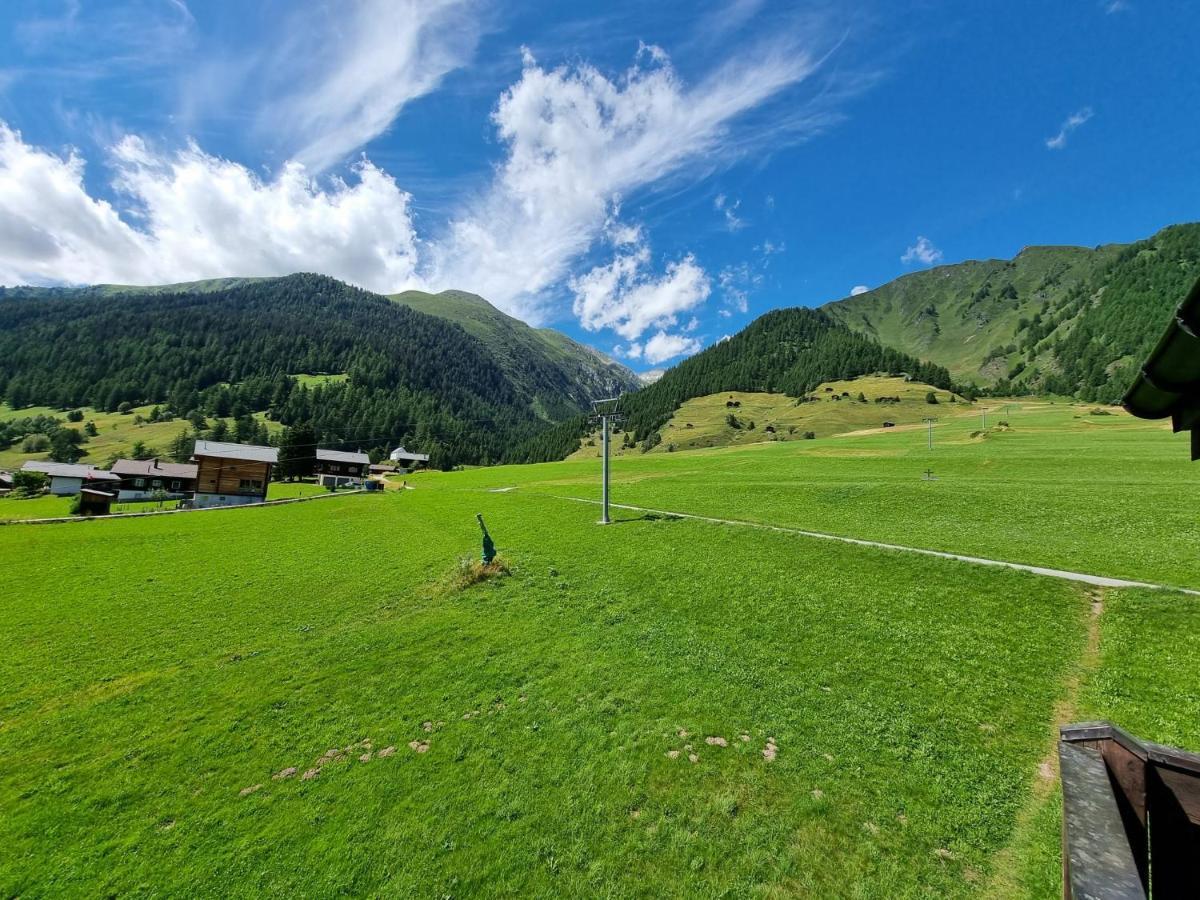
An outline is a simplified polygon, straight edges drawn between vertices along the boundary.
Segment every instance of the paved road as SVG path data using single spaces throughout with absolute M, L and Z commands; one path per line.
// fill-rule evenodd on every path
M 800 529 L 739 520 L 735 520 L 622 504 L 610 503 L 610 508 L 682 518 L 717 524 L 745 527 L 889 550 L 926 555 L 978 565 L 1009 568 L 1049 577 L 1101 587 L 1122 588 L 1143 588 L 1177 592 L 1193 596 L 1200 596 L 1200 591 L 1163 585 L 1062 570 L 1045 567 L 977 557 L 861 539 Z M 599 505 L 599 500 L 561 496 L 556 499 Z

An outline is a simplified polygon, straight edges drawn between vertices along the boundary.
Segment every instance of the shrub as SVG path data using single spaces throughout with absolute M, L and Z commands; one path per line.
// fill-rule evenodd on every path
M 743 426 L 734 414 L 731 413 L 726 416 L 726 423 L 730 428 L 739 429 Z
M 131 403 L 127 401 L 119 403 L 116 411 L 121 414 L 127 414 L 131 411 L 132 407 Z
M 28 454 L 44 452 L 50 449 L 50 442 L 48 436 L 41 434 L 36 434 L 27 436 L 22 445 L 22 452 Z
M 76 409 L 67 413 L 67 421 L 74 423 L 81 422 L 84 417 L 82 410 Z
M 806 440 L 812 440 L 816 438 L 815 432 L 811 431 L 805 431 L 802 437 Z
M 926 395 L 926 402 L 929 404 L 936 404 L 939 402 L 936 395 L 934 391 L 929 391 Z
M 47 476 L 43 473 L 24 470 L 19 470 L 12 473 L 13 489 L 10 496 L 14 498 L 26 498 L 35 496 L 41 493 L 46 487 L 48 480 Z

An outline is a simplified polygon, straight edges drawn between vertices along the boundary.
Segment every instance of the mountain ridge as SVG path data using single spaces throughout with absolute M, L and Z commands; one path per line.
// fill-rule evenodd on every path
M 849 327 L 891 346 L 947 367 L 956 378 L 999 393 L 1043 392 L 1078 396 L 1082 399 L 1113 401 L 1120 397 L 1175 306 L 1200 276 L 1200 222 L 1169 225 L 1146 239 L 1128 244 L 1109 243 L 1094 248 L 1030 244 L 1011 259 L 969 260 L 908 274 L 865 293 L 830 302 L 820 307 Z

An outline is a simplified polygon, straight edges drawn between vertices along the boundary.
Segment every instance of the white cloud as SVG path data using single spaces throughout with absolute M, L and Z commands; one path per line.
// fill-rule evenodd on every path
M 19 134 L 0 122 L 0 283 L 159 283 L 231 275 L 279 275 L 299 271 L 319 271 L 377 291 L 392 290 L 415 279 L 417 244 L 408 210 L 409 198 L 391 177 L 365 160 L 356 166 L 354 184 L 336 178 L 322 189 L 299 163 L 288 163 L 276 177 L 266 182 L 241 165 L 206 154 L 194 145 L 173 154 L 157 154 L 138 138 L 127 137 L 111 150 L 116 189 L 131 205 L 132 213 L 123 218 L 112 205 L 89 195 L 83 182 L 84 162 L 75 152 L 62 158 L 24 143 Z
M 855 285 L 850 291 L 850 296 L 858 296 L 862 294 L 867 293 L 870 289 L 865 285 Z
M 1132 8 L 1130 3 L 1125 0 L 1103 0 L 1102 5 L 1106 13 L 1110 15 L 1126 11 Z
M 644 360 L 653 365 L 658 364 L 682 355 L 691 355 L 700 350 L 702 345 L 699 339 L 677 334 L 669 334 L 663 331 L 659 331 L 646 342 L 644 348 Z
M 343 178 L 320 172 L 387 128 L 407 101 L 430 90 L 475 50 L 480 26 L 470 21 L 471 0 L 397 4 L 370 0 L 341 15 L 342 6 L 297 7 L 269 58 L 250 60 L 201 103 L 256 90 L 263 101 L 258 126 L 275 130 L 284 162 L 270 175 L 207 153 L 197 143 L 165 150 L 134 136 L 112 139 L 103 163 L 112 192 L 88 191 L 84 160 L 75 150 L 59 154 L 31 145 L 0 121 L 0 283 L 160 283 L 230 275 L 278 275 L 300 270 L 319 271 L 382 293 L 410 287 L 469 288 L 533 324 L 546 320 L 551 299 L 569 289 L 575 313 L 588 330 L 611 329 L 627 343 L 626 352 L 645 356 L 694 352 L 689 319 L 711 294 L 711 278 L 690 253 L 654 266 L 642 226 L 620 221 L 620 198 L 679 180 L 695 181 L 772 141 L 774 145 L 811 136 L 830 122 L 828 86 L 810 103 L 797 98 L 779 115 L 744 118 L 815 72 L 819 60 L 785 37 L 774 44 L 746 48 L 696 82 L 684 82 L 660 48 L 642 46 L 630 68 L 614 77 L 584 63 L 543 69 L 527 52 L 521 77 L 500 97 L 491 117 L 503 151 L 490 182 L 439 231 L 419 239 L 408 195 L 391 176 L 362 156 Z M 612 247 L 611 261 L 571 278 L 571 273 L 601 239 Z M 336 30 L 298 28 L 315 9 L 337 22 Z M 288 55 L 311 61 L 311 76 L 298 63 L 270 66 Z M 745 286 L 732 287 L 733 306 L 745 309 Z M 723 203 L 735 221 L 738 204 Z
M 714 199 L 714 208 L 723 214 L 727 230 L 734 232 L 746 226 L 746 222 L 736 215 L 741 203 L 740 199 L 730 202 L 725 194 L 718 194 Z
M 647 271 L 652 263 L 649 246 L 643 243 L 634 248 L 617 252 L 609 264 L 594 267 L 589 271 L 570 280 L 569 285 L 574 295 L 573 311 L 585 329 L 595 331 L 608 328 L 627 340 L 634 341 L 651 328 L 663 329 L 677 325 L 679 316 L 702 305 L 711 292 L 710 279 L 691 254 L 667 264 L 665 271 L 659 278 Z
M 935 264 L 943 259 L 943 254 L 926 236 L 918 236 L 916 243 L 908 248 L 901 258 L 901 263 L 908 264 L 916 262 L 926 265 L 931 265 Z
M 726 266 L 718 274 L 718 282 L 726 309 L 720 311 L 726 318 L 734 311 L 744 314 L 748 311 L 748 302 L 751 291 L 762 285 L 762 275 L 747 263 Z
M 813 57 L 799 48 L 779 46 L 741 54 L 692 87 L 684 83 L 661 51 L 642 48 L 632 67 L 615 79 L 586 64 L 544 70 L 527 52 L 521 79 L 503 94 L 492 118 L 508 153 L 487 192 L 452 221 L 447 236 L 437 244 L 431 281 L 444 287 L 468 286 L 509 312 L 535 322 L 545 318 L 546 291 L 564 280 L 572 264 L 591 247 L 604 229 L 610 207 L 618 197 L 676 176 L 688 165 L 694 177 L 751 149 L 747 133 L 733 141 L 729 131 L 733 121 L 809 75 L 817 65 Z
M 1065 148 L 1070 134 L 1089 121 L 1095 115 L 1093 110 L 1089 105 L 1072 114 L 1063 122 L 1058 133 L 1045 141 L 1046 147 L 1050 149 L 1057 150 Z
M 271 104 L 263 123 L 273 133 L 282 137 L 291 157 L 316 171 L 329 167 L 386 130 L 407 102 L 431 92 L 449 72 L 469 62 L 480 38 L 479 15 L 475 3 L 464 0 L 365 0 L 356 4 L 336 4 L 331 13 L 335 20 L 323 24 L 312 21 L 321 11 L 302 7 L 290 39 L 270 61 L 272 77 L 285 77 L 291 82 L 280 100 Z M 297 73 L 296 61 L 304 67 Z

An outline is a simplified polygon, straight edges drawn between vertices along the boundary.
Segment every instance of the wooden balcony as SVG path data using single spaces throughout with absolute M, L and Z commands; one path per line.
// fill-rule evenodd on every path
M 1130 900 L 1134 898 L 1200 898 L 1200 755 L 1138 739 L 1106 721 L 1065 725 L 1060 730 L 1059 754 L 1062 776 L 1064 897 L 1070 900 Z

